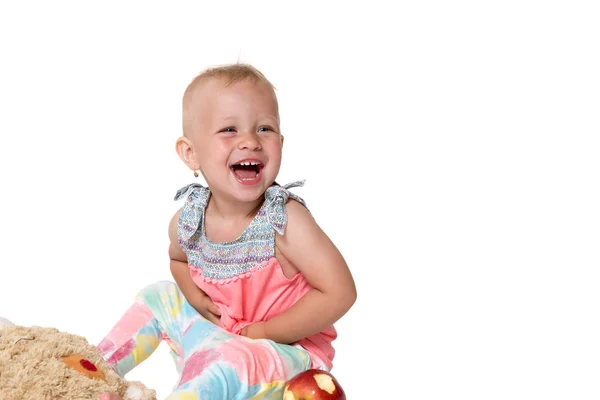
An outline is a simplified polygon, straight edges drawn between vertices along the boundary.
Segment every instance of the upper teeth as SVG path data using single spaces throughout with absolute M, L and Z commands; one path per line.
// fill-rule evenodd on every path
M 259 163 L 260 162 L 252 161 L 245 161 L 247 162 L 243 162 L 237 163 L 240 165 L 258 165 Z

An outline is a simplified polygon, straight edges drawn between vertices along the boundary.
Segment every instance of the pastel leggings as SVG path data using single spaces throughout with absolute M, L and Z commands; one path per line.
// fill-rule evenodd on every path
M 202 400 L 281 399 L 286 381 L 297 374 L 312 367 L 309 353 L 299 347 L 279 344 L 266 339 L 254 340 L 231 333 L 203 318 L 187 301 L 175 283 L 169 282 L 158 282 L 143 289 L 138 295 L 135 302 L 98 346 L 100 352 L 122 377 L 147 358 L 164 339 L 169 344 L 180 374 L 180 379 L 174 391 L 168 396 L 167 400 Z

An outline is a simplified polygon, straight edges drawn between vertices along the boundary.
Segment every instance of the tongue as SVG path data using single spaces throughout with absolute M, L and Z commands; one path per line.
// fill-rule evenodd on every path
M 234 174 L 240 178 L 244 179 L 257 177 L 257 174 L 256 167 L 252 166 L 235 166 L 233 169 Z

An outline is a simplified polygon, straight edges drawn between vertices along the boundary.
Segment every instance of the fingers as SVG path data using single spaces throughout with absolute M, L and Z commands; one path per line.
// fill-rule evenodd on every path
M 206 319 L 218 326 L 220 326 L 220 319 L 221 313 L 219 307 L 207 296 L 202 296 L 193 306 L 195 310 L 199 313 Z
M 220 326 L 220 318 L 217 316 L 209 312 L 205 317 L 208 320 L 218 326 Z
M 219 316 L 221 315 L 220 310 L 213 302 L 210 302 L 208 307 L 208 311 L 209 311 L 213 314 Z

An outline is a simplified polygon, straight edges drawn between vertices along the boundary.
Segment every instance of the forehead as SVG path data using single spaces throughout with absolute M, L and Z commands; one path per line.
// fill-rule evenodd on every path
M 196 83 L 186 94 L 184 98 L 183 117 L 184 135 L 190 135 L 203 127 L 207 128 L 227 117 L 266 117 L 279 124 L 279 113 L 277 99 L 273 88 L 268 84 L 252 79 L 246 79 L 229 84 L 226 79 L 210 78 Z
M 236 103 L 242 103 L 262 108 L 271 107 L 276 113 L 278 106 L 276 96 L 272 88 L 262 82 L 251 79 L 246 79 L 229 84 L 224 79 L 214 78 L 204 82 L 200 83 L 194 94 L 194 106 L 198 108 L 211 107 L 218 107 L 232 105 Z

